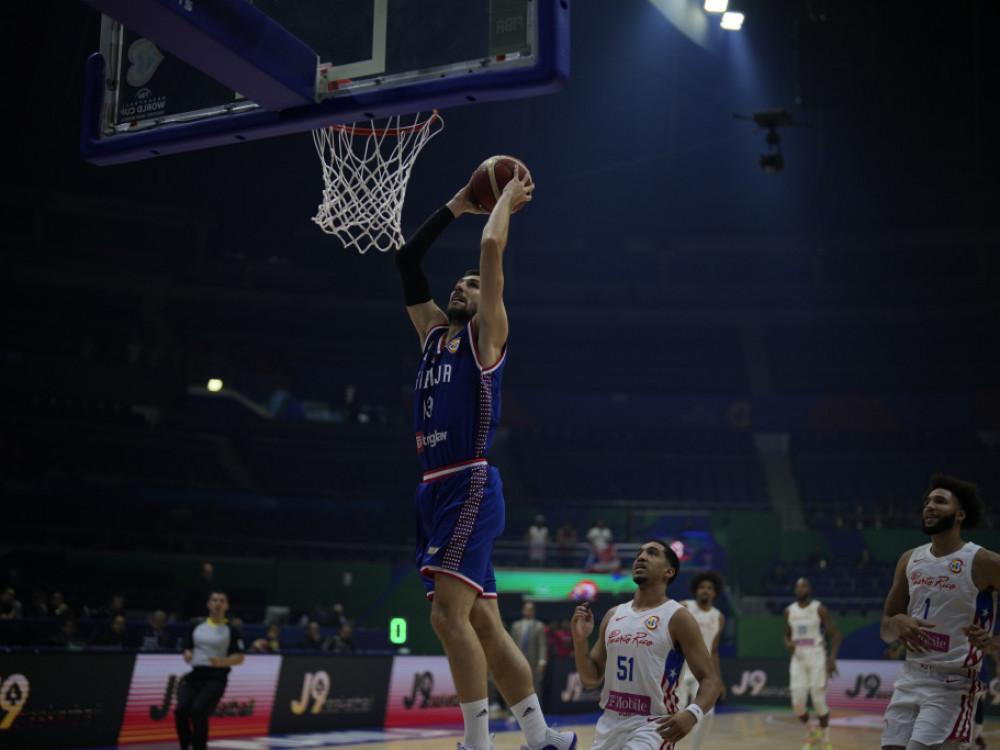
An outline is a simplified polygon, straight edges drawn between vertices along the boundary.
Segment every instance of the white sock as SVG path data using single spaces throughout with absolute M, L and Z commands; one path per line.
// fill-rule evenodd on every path
M 489 715 L 488 698 L 466 703 L 460 703 L 464 721 L 464 746 L 469 750 L 490 750 L 491 744 L 489 733 Z
M 541 746 L 544 742 L 548 728 L 536 693 L 533 693 L 515 705 L 511 709 L 525 735 L 528 745 L 532 747 Z

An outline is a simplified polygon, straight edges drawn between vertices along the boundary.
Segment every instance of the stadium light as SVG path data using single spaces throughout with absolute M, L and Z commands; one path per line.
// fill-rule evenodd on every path
M 223 386 L 223 380 L 215 378 L 210 378 L 207 383 L 207 389 L 212 392 L 217 392 L 222 390 Z
M 723 13 L 727 10 L 728 4 L 728 0 L 704 0 L 704 9 L 706 12 L 717 13 Z
M 722 19 L 719 23 L 720 26 L 728 31 L 739 31 L 743 26 L 743 20 L 745 16 L 741 13 L 732 10 L 728 10 L 722 14 Z
M 727 11 L 723 14 L 720 25 L 723 29 L 730 30 L 740 30 L 742 26 L 745 17 L 743 13 L 732 11 Z

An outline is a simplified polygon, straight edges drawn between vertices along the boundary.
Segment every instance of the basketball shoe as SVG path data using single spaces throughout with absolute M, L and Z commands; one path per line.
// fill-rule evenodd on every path
M 981 736 L 974 738 L 973 744 L 976 750 L 986 750 L 987 745 Z
M 457 742 L 457 750 L 468 750 L 461 742 Z M 496 750 L 495 746 L 491 742 L 489 750 Z
M 577 743 L 577 735 L 573 732 L 569 731 L 565 732 L 560 732 L 550 727 L 547 731 L 544 744 L 534 748 L 527 745 L 522 745 L 520 750 L 575 750 Z

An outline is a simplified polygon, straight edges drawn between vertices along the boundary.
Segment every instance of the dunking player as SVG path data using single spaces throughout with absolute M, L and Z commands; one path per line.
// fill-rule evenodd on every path
M 677 556 L 664 542 L 652 541 L 641 545 L 633 564 L 633 576 L 637 589 L 631 602 L 619 605 L 608 611 L 601 622 L 598 639 L 588 653 L 588 640 L 594 628 L 594 616 L 586 602 L 576 608 L 571 625 L 576 665 L 583 685 L 591 689 L 604 682 L 600 702 L 603 712 L 597 724 L 592 750 L 668 750 L 704 720 L 704 714 L 712 709 L 722 687 L 721 679 L 706 646 L 697 622 L 690 612 L 667 596 L 667 587 L 681 568 Z M 676 689 L 682 666 L 686 661 L 699 685 L 695 700 L 681 708 Z
M 481 239 L 478 271 L 469 271 L 455 284 L 445 313 L 434 303 L 421 261 L 439 235 L 462 213 L 485 213 L 474 200 L 468 184 L 420 227 L 395 255 L 408 312 L 423 344 L 423 356 L 416 378 L 414 416 L 417 448 L 425 475 L 415 497 L 417 528 L 416 562 L 431 601 L 431 623 L 445 650 L 465 719 L 464 749 L 490 750 L 487 667 L 523 730 L 530 750 L 572 750 L 577 744 L 576 734 L 548 729 L 532 684 L 531 670 L 524 656 L 504 628 L 497 605 L 496 584 L 491 559 L 495 538 L 503 532 L 505 510 L 499 473 L 485 458 L 500 417 L 501 377 L 505 362 L 508 321 L 502 295 L 504 281 L 502 262 L 513 207 L 531 198 L 530 175 L 515 171 L 486 222 Z
M 840 632 L 825 606 L 812 597 L 811 583 L 804 577 L 796 581 L 794 591 L 797 601 L 785 608 L 784 645 L 792 655 L 790 663 L 790 689 L 793 710 L 805 727 L 806 740 L 802 750 L 832 750 L 829 731 L 829 711 L 826 701 L 828 678 L 836 674 L 836 659 L 841 639 Z M 819 726 L 810 725 L 807 701 L 810 697 L 819 721 Z M 826 637 L 830 639 L 829 652 L 826 646 Z
M 713 605 L 717 597 L 721 595 L 724 588 L 724 581 L 721 575 L 714 571 L 703 571 L 694 575 L 690 582 L 690 589 L 694 597 L 680 602 L 694 617 L 700 628 L 705 644 L 708 649 L 717 672 L 721 675 L 719 655 L 719 643 L 721 634 L 725 624 L 725 618 L 721 611 Z M 689 665 L 685 662 L 677 692 L 679 704 L 691 703 L 697 693 L 698 683 L 691 671 Z M 697 724 L 691 734 L 691 750 L 699 750 L 707 735 L 714 716 L 714 706 L 705 715 L 704 719 Z M 725 687 L 723 682 L 719 698 L 725 699 Z
M 932 541 L 903 553 L 898 562 L 882 616 L 880 634 L 887 643 L 899 639 L 908 651 L 885 715 L 881 746 L 892 750 L 960 747 L 969 744 L 976 698 L 985 688 L 977 678 L 984 653 L 996 653 L 1000 638 L 991 636 L 996 614 L 996 593 L 1000 588 L 1000 555 L 960 538 L 962 530 L 975 528 L 982 519 L 984 507 L 976 484 L 935 473 L 924 496 L 922 529 Z

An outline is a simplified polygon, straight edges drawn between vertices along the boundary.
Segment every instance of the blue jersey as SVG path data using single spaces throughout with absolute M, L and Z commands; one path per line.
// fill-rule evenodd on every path
M 447 340 L 448 327 L 443 325 L 431 329 L 425 341 L 424 352 L 415 383 L 414 422 L 416 446 L 426 478 L 428 473 L 459 466 L 467 462 L 485 459 L 500 419 L 501 407 L 501 380 L 506 354 L 506 346 L 498 361 L 490 367 L 484 367 L 478 358 L 471 321 L 454 338 Z

